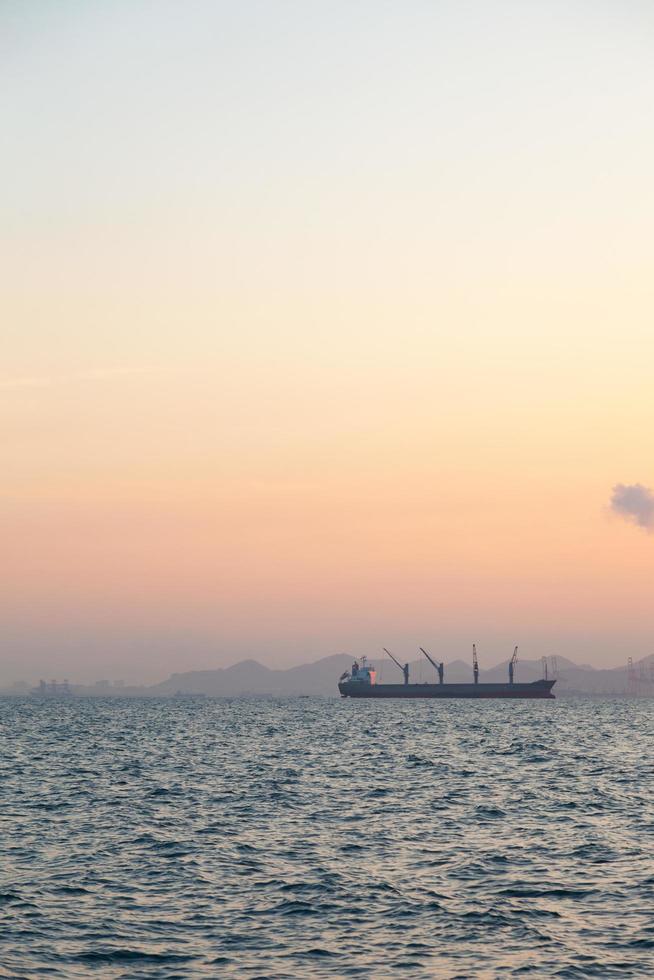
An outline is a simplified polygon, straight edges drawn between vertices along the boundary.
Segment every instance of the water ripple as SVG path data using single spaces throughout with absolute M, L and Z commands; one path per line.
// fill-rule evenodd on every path
M 642 701 L 474 702 L 361 702 L 313 699 L 0 701 L 0 802 L 1 806 L 0 923 L 11 941 L 3 952 L 0 977 L 190 978 L 395 977 L 646 977 L 654 973 L 654 804 L 652 799 L 654 704 Z

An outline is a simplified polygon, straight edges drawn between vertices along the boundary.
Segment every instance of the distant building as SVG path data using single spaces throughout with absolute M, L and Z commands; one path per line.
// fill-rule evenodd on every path
M 70 696 L 71 692 L 69 682 L 67 679 L 60 682 L 54 679 L 49 682 L 41 679 L 37 687 L 32 689 L 32 693 L 38 696 L 47 697 Z

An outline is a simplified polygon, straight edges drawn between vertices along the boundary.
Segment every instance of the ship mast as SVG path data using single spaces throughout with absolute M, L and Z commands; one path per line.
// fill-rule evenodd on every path
M 518 659 L 518 645 L 514 649 L 513 655 L 509 663 L 508 669 L 509 673 L 509 683 L 512 684 L 514 683 L 514 677 L 515 667 L 517 663 Z

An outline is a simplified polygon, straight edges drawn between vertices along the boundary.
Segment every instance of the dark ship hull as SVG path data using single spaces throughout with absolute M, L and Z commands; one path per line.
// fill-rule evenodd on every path
M 556 681 L 543 679 L 528 683 L 496 683 L 390 684 L 372 684 L 349 680 L 339 682 L 338 686 L 341 696 L 360 698 L 458 698 L 473 699 L 504 698 L 537 699 L 555 699 L 551 691 Z

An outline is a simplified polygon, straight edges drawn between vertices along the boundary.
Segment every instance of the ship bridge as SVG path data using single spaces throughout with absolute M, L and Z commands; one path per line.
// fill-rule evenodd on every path
M 341 681 L 347 680 L 351 683 L 366 685 L 374 685 L 376 682 L 376 670 L 370 666 L 365 656 L 363 656 L 360 661 L 355 660 L 350 671 L 341 676 Z

